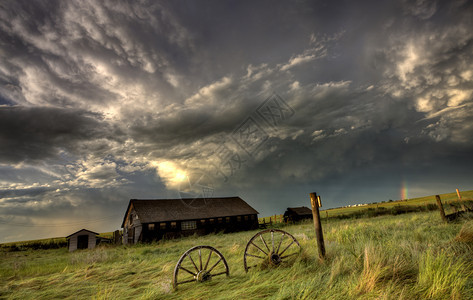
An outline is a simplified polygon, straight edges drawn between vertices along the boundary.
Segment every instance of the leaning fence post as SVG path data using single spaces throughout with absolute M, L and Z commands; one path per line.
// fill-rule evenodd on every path
M 462 210 L 465 211 L 467 210 L 463 202 L 462 203 L 462 199 L 459 189 L 456 189 L 456 191 L 458 198 L 457 198 L 459 203 L 460 203 Z
M 441 217 L 444 222 L 447 222 L 447 218 L 446 218 L 443 206 L 439 195 L 434 196 L 436 197 L 437 205 L 438 205 Z
M 325 248 L 324 243 L 323 234 L 320 217 L 319 212 L 319 206 L 321 206 L 320 197 L 321 196 L 318 197 L 315 192 L 311 193 L 310 194 L 311 204 L 312 208 L 312 212 L 314 224 L 318 246 L 319 257 L 324 259 L 325 255 Z

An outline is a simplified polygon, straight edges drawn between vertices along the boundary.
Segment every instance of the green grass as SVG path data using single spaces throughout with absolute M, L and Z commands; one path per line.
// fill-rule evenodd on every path
M 424 196 L 426 197 L 413 198 L 405 200 L 401 200 L 375 203 L 362 206 L 350 207 L 344 207 L 322 210 L 320 212 L 321 218 L 328 218 L 354 214 L 367 211 L 370 209 L 391 209 L 397 207 L 426 207 L 429 205 L 437 205 L 435 196 Z M 456 192 L 452 193 L 440 194 L 442 203 L 447 214 L 453 212 L 453 206 L 459 206 L 458 197 Z M 473 190 L 469 191 L 465 191 L 461 192 L 462 200 L 470 202 L 469 201 L 473 200 Z
M 324 260 L 318 258 L 313 225 L 311 221 L 281 228 L 296 236 L 303 249 L 302 254 L 289 266 L 252 269 L 246 274 L 243 267 L 243 252 L 248 241 L 257 231 L 190 237 L 145 245 L 125 246 L 108 246 L 68 253 L 67 249 L 33 250 L 0 253 L 0 299 L 129 299 L 261 299 L 473 299 L 473 219 L 466 217 L 454 223 L 444 224 L 437 212 L 423 212 L 393 216 L 389 215 L 371 218 L 338 220 L 334 219 L 324 220 L 323 225 L 327 256 Z M 230 277 L 221 276 L 204 283 L 190 283 L 181 285 L 177 291 L 172 291 L 171 282 L 174 266 L 183 252 L 196 245 L 209 245 L 215 247 L 226 257 L 230 270 Z

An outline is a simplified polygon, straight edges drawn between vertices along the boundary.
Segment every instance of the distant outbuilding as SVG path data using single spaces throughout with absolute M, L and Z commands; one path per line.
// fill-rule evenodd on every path
M 201 235 L 213 232 L 231 232 L 256 229 L 258 228 L 258 212 L 243 200 L 239 197 L 225 197 L 223 198 L 200 198 L 178 199 L 163 199 L 143 200 L 131 199 L 128 206 L 122 223 L 124 244 L 134 244 L 140 242 L 150 242 L 162 239 L 172 238 L 196 234 Z
M 74 250 L 81 249 L 94 249 L 97 243 L 99 233 L 94 232 L 86 229 L 82 229 L 66 237 L 68 241 L 68 246 L 69 252 L 76 251 Z
M 313 218 L 312 211 L 310 208 L 303 206 L 304 207 L 299 207 L 287 208 L 286 212 L 284 214 L 284 218 L 285 222 L 289 222 L 290 221 L 295 222 L 300 221 L 306 219 L 311 219 Z

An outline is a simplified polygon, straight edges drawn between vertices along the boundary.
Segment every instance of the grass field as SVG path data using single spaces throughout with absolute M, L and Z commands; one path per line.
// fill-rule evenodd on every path
M 343 207 L 324 210 L 322 208 L 320 213 L 322 218 L 330 217 L 334 217 L 342 215 L 346 215 L 365 210 L 371 209 L 375 209 L 384 208 L 389 209 L 395 207 L 412 206 L 416 206 L 425 207 L 429 205 L 436 205 L 436 200 L 435 196 L 424 196 L 426 197 L 412 198 L 410 199 L 375 203 L 362 206 L 348 207 Z M 440 194 L 441 200 L 447 213 L 453 212 L 450 206 L 453 205 L 458 204 L 458 198 L 456 192 L 451 193 Z M 473 200 L 473 190 L 469 191 L 465 191 L 461 192 L 462 200 L 467 201 Z
M 283 299 L 473 299 L 473 216 L 467 216 L 454 223 L 443 223 L 437 212 L 422 212 L 393 216 L 389 215 L 371 218 L 338 220 L 334 219 L 324 220 L 323 225 L 327 254 L 323 261 L 318 258 L 313 226 L 311 222 L 281 227 L 295 236 L 302 246 L 302 254 L 291 264 L 278 267 L 255 268 L 245 273 L 243 266 L 243 254 L 248 241 L 257 231 L 184 238 L 145 245 L 100 247 L 93 250 L 83 250 L 70 253 L 65 249 L 14 251 L 3 251 L 0 263 L 0 299 L 128 299 L 256 299 L 260 298 Z M 183 252 L 196 245 L 209 245 L 215 247 L 226 257 L 230 270 L 230 277 L 220 276 L 203 283 L 188 283 L 181 285 L 177 291 L 172 291 L 171 282 L 174 266 Z
M 362 206 L 342 207 L 328 209 L 320 208 L 320 216 L 322 219 L 331 218 L 336 218 L 344 216 L 363 216 L 363 213 L 373 210 L 377 210 L 409 207 L 413 208 L 418 207 L 420 211 L 423 208 L 429 208 L 434 210 L 438 209 L 435 196 L 427 196 L 402 200 L 382 202 L 363 205 Z M 452 193 L 447 193 L 439 195 L 443 204 L 446 214 L 454 212 L 453 206 L 460 206 L 456 192 Z M 258 219 L 260 223 L 279 222 L 283 220 L 282 215 L 273 215 L 275 216 L 262 217 Z M 462 202 L 471 206 L 473 199 L 473 190 L 461 192 L 462 198 Z M 376 215 L 376 213 L 372 213 L 371 215 Z

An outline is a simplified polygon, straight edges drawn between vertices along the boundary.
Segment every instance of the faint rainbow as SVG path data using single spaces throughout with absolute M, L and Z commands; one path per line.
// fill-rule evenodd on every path
M 407 182 L 404 178 L 401 183 L 401 193 L 400 191 L 401 196 L 401 200 L 407 200 L 409 198 L 408 195 L 408 189 Z

